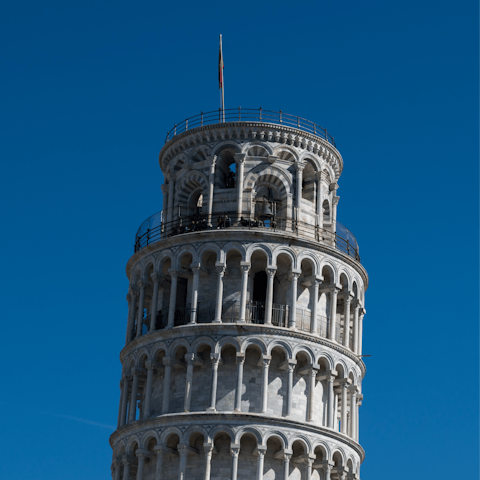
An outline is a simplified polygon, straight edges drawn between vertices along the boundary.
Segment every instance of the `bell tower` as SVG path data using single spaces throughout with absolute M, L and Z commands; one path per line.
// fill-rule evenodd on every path
M 295 480 L 359 480 L 364 451 L 359 442 L 359 411 L 365 367 L 361 357 L 364 310 L 368 276 L 360 261 L 358 244 L 353 234 L 337 220 L 339 181 L 344 162 L 330 133 L 315 123 L 286 113 L 241 108 L 200 114 L 176 125 L 168 134 L 158 160 L 164 176 L 163 209 L 143 222 L 135 235 L 134 253 L 126 265 L 129 282 L 126 339 L 120 357 L 122 366 L 118 427 L 109 440 L 113 451 L 112 473 L 114 480 Z

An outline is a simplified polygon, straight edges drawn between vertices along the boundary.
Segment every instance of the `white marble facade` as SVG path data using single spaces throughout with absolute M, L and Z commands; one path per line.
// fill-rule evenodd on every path
M 294 128 L 256 122 L 236 122 L 204 126 L 179 134 L 166 143 L 160 154 L 160 166 L 165 175 L 164 210 L 144 224 L 136 237 L 135 252 L 127 264 L 129 308 L 125 346 L 121 353 L 122 370 L 118 426 L 110 440 L 113 451 L 112 473 L 114 480 L 261 480 L 359 479 L 364 452 L 359 443 L 359 412 L 365 368 L 361 358 L 364 309 L 368 277 L 360 261 L 356 240 L 337 220 L 337 188 L 344 161 L 334 146 L 320 138 Z

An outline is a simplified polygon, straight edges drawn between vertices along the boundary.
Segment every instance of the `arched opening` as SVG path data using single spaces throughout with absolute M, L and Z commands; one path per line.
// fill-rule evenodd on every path
M 222 309 L 222 323 L 234 323 L 239 317 L 241 290 L 241 280 L 242 276 L 241 269 L 242 254 L 238 251 L 233 249 L 228 251 L 226 258 L 226 269 L 223 282 L 224 290 Z
M 255 450 L 257 446 L 257 440 L 255 436 L 250 433 L 246 433 L 241 437 L 240 442 L 240 451 L 238 463 L 238 472 L 242 472 L 242 477 L 250 479 L 257 478 L 257 457 L 255 454 Z
M 163 457 L 163 467 L 162 476 L 165 477 L 165 480 L 177 480 L 180 463 L 179 452 L 178 450 L 179 438 L 177 434 L 170 434 L 167 439 L 165 443 L 166 448 Z
M 237 382 L 237 363 L 236 348 L 232 345 L 225 345 L 221 351 L 221 361 L 218 370 L 216 406 L 216 411 L 233 411 L 235 407 L 235 394 Z
M 271 436 L 267 441 L 267 448 L 264 459 L 264 464 L 263 479 L 266 480 L 273 479 L 282 478 L 283 472 L 283 458 L 277 456 L 276 459 L 276 454 L 280 453 L 283 448 L 283 444 L 280 438 L 276 436 Z
M 316 193 L 315 171 L 314 166 L 308 161 L 303 171 L 302 182 L 302 200 L 305 200 L 312 205 L 305 205 L 309 208 L 306 210 L 315 211 L 315 205 L 314 205 Z
M 328 200 L 324 200 L 322 205 L 323 209 L 323 224 L 324 226 L 331 225 L 331 220 L 330 205 Z
M 187 461 L 185 473 L 185 478 L 190 480 L 203 480 L 203 473 L 205 469 L 205 458 L 203 446 L 205 440 L 204 435 L 198 432 L 193 432 L 190 436 L 188 443 L 191 449 L 191 454 L 187 456 Z
M 206 411 L 210 404 L 210 392 L 208 387 L 211 383 L 212 373 L 211 346 L 204 344 L 198 347 L 196 353 L 196 362 L 194 363 L 193 374 L 194 381 L 192 385 L 191 404 L 190 411 L 195 412 Z
M 306 461 L 308 452 L 306 447 L 302 441 L 297 440 L 292 444 L 292 449 L 293 453 L 290 464 L 290 476 L 293 478 L 302 479 L 307 478 L 306 473 L 306 469 L 308 466 Z
M 287 365 L 288 356 L 282 347 L 274 347 L 271 352 L 271 359 L 268 376 L 268 396 L 267 413 L 278 417 L 285 416 L 287 412 L 286 410 L 287 404 L 286 405 L 288 378 L 288 363 Z
M 262 409 L 262 353 L 260 349 L 257 345 L 249 345 L 246 350 L 245 355 L 245 361 L 243 373 L 243 389 L 241 405 L 241 412 L 251 412 L 260 413 Z
M 225 474 L 227 475 L 230 473 L 231 458 L 230 447 L 232 442 L 229 434 L 225 432 L 216 433 L 213 441 L 215 450 L 214 451 L 214 455 L 212 455 L 211 468 L 212 472 L 220 472 L 222 471 L 229 472 Z M 212 474 L 212 480 L 215 479 L 215 475 Z M 222 478 L 218 476 L 217 478 Z
M 307 420 L 308 388 L 309 389 L 308 375 L 305 375 L 306 369 L 310 362 L 308 355 L 304 352 L 299 352 L 296 356 L 297 364 L 294 373 L 294 382 L 292 394 L 293 394 L 293 401 L 296 405 L 296 407 L 293 411 L 293 417 L 297 420 L 305 423 Z
M 257 250 L 252 254 L 251 261 L 251 273 L 249 289 L 251 293 L 251 300 L 248 305 L 249 311 L 247 317 L 248 321 L 259 324 L 263 324 L 265 320 L 265 312 L 267 283 L 267 275 L 265 269 L 266 269 L 268 260 L 267 255 L 263 250 Z
M 185 386 L 186 366 L 185 356 L 187 352 L 186 348 L 183 345 L 176 348 L 173 355 L 174 362 L 173 364 L 170 387 L 169 413 L 183 412 L 185 403 Z

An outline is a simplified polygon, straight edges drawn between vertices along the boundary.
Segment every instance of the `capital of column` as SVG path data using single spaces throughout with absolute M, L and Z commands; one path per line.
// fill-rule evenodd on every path
M 221 357 L 220 353 L 211 353 L 210 356 L 212 363 L 212 364 L 214 367 L 218 367 L 218 365 L 221 361 Z
M 173 269 L 169 269 L 168 272 L 171 278 L 175 278 L 178 277 L 179 272 L 178 271 Z
M 216 164 L 217 156 L 215 155 L 210 155 L 212 156 L 207 156 L 207 161 L 210 162 L 211 166 L 213 166 L 213 168 Z
M 131 371 L 131 375 L 134 376 L 140 376 L 145 374 L 145 370 L 143 368 L 137 367 L 133 367 Z
M 356 395 L 357 391 L 358 391 L 358 387 L 355 385 L 350 385 L 348 386 L 348 390 L 352 395 Z
M 239 364 L 244 364 L 245 362 L 245 353 L 241 352 L 237 352 L 236 355 L 236 363 Z
M 215 267 L 218 274 L 219 274 L 223 276 L 225 274 L 226 266 L 224 265 L 217 265 L 217 263 Z
M 241 266 L 242 272 L 249 272 L 251 266 L 250 262 L 243 262 L 243 260 L 240 264 Z
M 169 367 L 173 365 L 172 357 L 168 356 L 165 356 L 162 360 L 162 364 L 163 362 L 164 366 Z
M 289 279 L 290 281 L 294 280 L 297 281 L 301 274 L 301 271 L 299 270 L 292 270 L 289 274 Z
M 125 455 L 123 456 L 121 461 L 123 465 L 130 465 L 131 463 L 131 458 L 129 456 Z
M 244 153 L 237 153 L 233 155 L 236 162 L 237 163 L 244 163 L 247 155 Z
M 201 268 L 201 267 L 200 263 L 192 263 L 190 266 L 191 270 L 192 269 L 194 273 L 199 271 Z
M 299 171 L 303 171 L 307 163 L 307 162 L 300 160 L 299 160 L 295 162 L 295 167 L 297 172 Z
M 195 360 L 195 354 L 191 353 L 190 354 L 186 353 L 184 357 L 187 363 L 193 363 Z
M 136 449 L 135 451 L 135 455 L 139 458 L 143 457 L 144 458 L 149 457 L 151 454 L 151 452 L 147 450 L 141 449 Z
M 266 271 L 267 276 L 270 278 L 274 277 L 275 273 L 276 275 L 277 267 L 275 266 L 270 266 L 268 267 L 267 267 L 265 271 Z
M 169 451 L 166 446 L 160 445 L 158 445 L 153 448 L 154 452 L 157 456 L 157 457 L 161 456 Z
M 267 450 L 267 446 L 265 445 L 259 445 L 253 450 L 252 455 L 262 456 L 262 458 L 265 454 Z
M 147 288 L 149 285 L 149 283 L 145 280 L 147 279 L 142 279 L 137 282 L 138 287 L 141 289 Z
M 264 367 L 268 367 L 270 365 L 271 359 L 272 357 L 268 355 L 263 355 L 262 358 L 261 362 Z
M 230 448 L 230 452 L 233 458 L 234 457 L 238 457 L 240 450 L 240 444 L 231 444 Z
M 146 369 L 149 370 L 153 370 L 157 368 L 157 364 L 155 363 L 146 362 L 145 365 Z
M 204 443 L 203 446 L 205 454 L 209 454 L 213 452 L 214 448 L 214 445 L 211 443 Z
M 154 282 L 158 282 L 162 276 L 157 273 L 158 272 L 153 272 L 150 276 L 151 280 Z
M 338 183 L 334 182 L 333 182 L 329 184 L 329 190 L 332 191 L 336 191 L 339 187 Z

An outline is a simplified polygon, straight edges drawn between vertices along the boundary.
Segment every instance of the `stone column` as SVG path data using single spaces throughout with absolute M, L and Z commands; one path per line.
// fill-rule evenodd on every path
M 231 467 L 231 480 L 237 480 L 238 466 L 238 458 L 240 450 L 240 445 L 238 444 L 232 444 L 231 447 L 232 464 Z
M 184 408 L 184 412 L 189 412 L 191 404 L 191 397 L 193 377 L 193 370 L 195 355 L 193 354 L 185 354 L 185 360 L 187 361 L 186 382 L 185 387 Z
M 180 458 L 179 465 L 179 471 L 178 480 L 189 480 L 185 478 L 186 471 L 186 464 L 188 449 L 188 445 L 184 444 L 178 444 L 178 449 Z
M 346 435 L 347 433 L 347 423 L 348 405 L 347 407 L 348 402 L 347 397 L 348 382 L 344 379 L 341 384 L 342 390 L 342 394 L 341 417 L 341 433 Z
M 152 386 L 153 380 L 153 376 L 155 365 L 150 363 L 146 363 L 147 373 L 147 378 L 145 390 L 145 398 L 144 413 L 143 417 L 145 418 L 150 416 L 151 404 Z
M 284 453 L 284 476 L 283 474 L 284 480 L 288 480 L 289 474 L 289 468 L 290 462 L 292 455 L 292 453 Z
M 359 393 L 357 394 L 356 411 L 355 409 L 356 426 L 355 439 L 358 443 L 359 441 L 359 407 L 362 405 L 363 395 Z
M 210 480 L 211 472 L 211 462 L 213 450 L 213 444 L 209 443 L 204 443 L 203 448 L 204 446 L 205 458 L 205 463 L 204 480 Z
M 329 185 L 329 189 L 331 193 L 332 197 L 332 210 L 331 214 L 332 224 L 332 232 L 336 234 L 336 225 L 337 211 L 337 207 L 340 197 L 336 196 L 336 192 L 338 188 L 338 183 L 334 182 Z
M 322 209 L 323 211 L 322 202 L 323 195 L 322 182 L 322 173 L 320 172 L 316 172 L 315 177 L 316 175 L 317 188 L 316 209 L 317 219 L 317 223 L 320 228 L 323 228 L 323 214 Z
M 242 209 L 243 200 L 244 178 L 244 169 L 246 154 L 242 153 L 238 153 L 234 155 L 236 163 L 236 173 L 237 195 L 237 215 L 238 219 L 241 217 L 243 208 Z
M 130 459 L 125 455 L 122 460 L 123 466 L 123 479 L 127 480 L 128 478 L 129 480 L 130 472 Z
M 311 288 L 312 302 L 311 333 L 317 335 L 318 335 L 318 329 L 317 325 L 318 317 L 318 308 L 319 286 L 322 280 L 315 279 Z
M 212 218 L 213 204 L 214 184 L 215 174 L 216 156 L 211 156 L 206 159 L 211 161 L 209 179 L 209 188 L 208 207 L 207 218 L 208 226 L 212 227 Z
M 247 296 L 248 278 L 250 267 L 250 262 L 241 262 L 242 277 L 241 294 L 240 307 L 239 318 L 238 323 L 246 323 L 246 308 Z
M 150 314 L 151 316 L 150 321 L 149 332 L 155 331 L 155 326 L 157 311 L 158 296 L 159 284 L 160 279 L 158 274 L 155 272 L 149 275 L 153 282 L 153 295 L 151 303 Z
M 136 336 L 137 338 L 142 335 L 143 316 L 144 312 L 145 289 L 146 288 L 148 284 L 144 282 L 139 282 L 138 285 L 140 287 L 139 302 L 139 306 L 137 314 L 137 327 Z
M 290 319 L 290 323 L 289 328 L 295 329 L 296 325 L 296 313 L 297 291 L 297 282 L 301 272 L 292 271 L 289 278 L 291 282 L 291 304 Z
M 243 388 L 243 368 L 245 361 L 245 353 L 238 353 L 238 351 L 236 355 L 237 367 L 237 384 L 235 394 L 235 412 L 241 412 L 242 386 Z
M 358 346 L 358 350 L 357 355 L 362 355 L 363 332 L 363 320 L 365 312 L 365 309 L 362 308 L 362 311 L 360 312 L 359 323 L 359 327 Z
M 134 368 L 132 370 L 133 381 L 132 384 L 132 390 L 130 403 L 129 410 L 129 419 L 128 417 L 129 422 L 135 421 L 136 417 L 137 404 L 138 386 L 139 375 L 140 373 L 138 369 Z
M 191 311 L 190 324 L 195 324 L 197 320 L 197 306 L 198 294 L 199 278 L 200 264 L 192 264 L 191 267 L 193 271 L 193 277 L 191 297 Z
M 173 219 L 173 215 L 174 195 L 174 180 L 170 179 L 168 183 L 168 203 L 167 218 L 167 222 L 169 225 L 169 229 L 170 231 L 172 227 L 171 223 Z
M 329 464 L 331 463 L 327 463 L 324 468 L 325 470 L 325 480 L 331 480 L 331 477 L 332 465 Z
M 358 345 L 359 323 L 359 313 L 360 305 L 358 301 L 359 300 L 356 300 L 354 306 L 354 314 L 353 335 L 353 352 L 358 355 Z
M 171 278 L 170 300 L 169 302 L 168 323 L 167 328 L 169 329 L 174 327 L 174 323 L 176 304 L 177 283 L 178 281 L 178 271 L 169 271 Z
M 306 460 L 306 480 L 311 480 L 312 470 L 313 464 L 316 457 L 314 456 L 316 455 L 311 455 L 309 454 Z
M 269 367 L 271 359 L 271 356 L 263 355 L 262 364 L 263 362 L 262 379 L 262 408 L 261 413 L 267 413 L 268 390 L 268 377 Z
M 287 396 L 286 417 L 291 417 L 292 413 L 293 388 L 293 375 L 297 361 L 293 360 L 288 360 L 287 368 L 288 370 Z
M 136 306 L 137 293 L 135 291 L 131 291 L 127 296 L 127 300 L 129 300 L 129 309 L 127 325 L 127 329 L 126 336 L 125 345 L 129 343 L 131 339 L 132 331 L 134 323 L 135 314 Z
M 125 380 L 123 377 L 120 381 L 120 398 L 118 414 L 117 423 L 117 428 L 118 428 L 123 425 L 121 423 L 122 413 L 122 409 L 125 392 L 124 386 L 125 384 Z M 128 396 L 128 392 L 127 390 L 127 394 Z
M 154 480 L 162 480 L 163 472 L 163 463 L 164 447 L 162 446 L 157 446 L 153 447 L 157 457 L 156 461 L 156 465 L 155 476 Z
M 357 388 L 354 384 L 349 387 L 350 399 L 350 418 L 351 418 L 349 435 L 353 440 L 358 440 L 357 435 L 357 416 L 358 412 L 357 401 Z
M 211 353 L 210 356 L 212 363 L 212 384 L 211 389 L 210 406 L 206 411 L 216 412 L 216 396 L 217 392 L 218 372 L 218 368 L 221 358 L 219 353 Z
M 137 449 L 135 453 L 138 459 L 138 463 L 137 470 L 136 480 L 143 480 L 144 476 L 144 468 L 145 460 L 147 456 L 147 452 L 141 449 Z
M 215 313 L 215 317 L 213 323 L 222 323 L 222 314 L 223 292 L 223 279 L 225 271 L 225 265 L 220 264 L 216 264 L 216 269 L 218 274 L 217 287 L 216 304 Z
M 272 322 L 273 295 L 274 278 L 276 271 L 277 267 L 267 267 L 266 272 L 268 277 L 267 282 L 266 300 L 265 317 L 265 324 L 270 325 Z
M 338 290 L 335 286 L 330 293 L 331 302 L 330 307 L 330 322 L 328 336 L 329 340 L 335 340 L 336 328 L 336 320 L 337 302 L 337 298 Z
M 167 356 L 163 358 L 163 363 L 165 366 L 164 378 L 163 395 L 162 414 L 168 413 L 169 409 L 169 400 L 171 384 L 171 375 L 172 361 L 171 357 Z
M 334 427 L 335 406 L 335 402 L 334 385 L 335 375 L 331 374 L 330 373 L 327 377 L 327 414 L 328 412 L 327 418 L 328 420 L 327 427 L 333 429 Z
M 313 422 L 314 410 L 314 406 L 316 378 L 318 368 L 313 367 L 308 371 L 309 379 L 309 392 L 308 401 L 307 422 Z
M 259 445 L 256 450 L 257 450 L 257 458 L 258 456 L 257 463 L 257 474 L 256 479 L 259 480 L 263 480 L 264 459 L 265 454 L 268 447 Z
M 129 388 L 130 376 L 127 375 L 124 377 L 123 392 L 121 410 L 119 426 L 120 427 L 126 424 L 126 419 L 128 400 Z
M 296 197 L 297 215 L 301 214 L 300 213 L 301 207 L 302 192 L 303 174 L 303 170 L 306 164 L 305 162 L 295 162 L 296 172 Z M 298 216 L 296 220 L 299 220 Z
M 343 345 L 348 348 L 349 346 L 350 321 L 350 309 L 352 298 L 349 293 L 344 299 L 345 304 L 344 321 L 344 334 Z
M 114 463 L 114 480 L 120 480 L 121 470 L 121 466 L 120 468 L 121 463 L 119 461 L 115 460 Z

